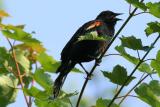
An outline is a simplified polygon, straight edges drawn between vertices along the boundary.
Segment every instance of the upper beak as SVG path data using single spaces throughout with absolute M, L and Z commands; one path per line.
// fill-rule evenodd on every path
M 124 14 L 122 13 L 115 13 L 115 16 L 118 16 Z

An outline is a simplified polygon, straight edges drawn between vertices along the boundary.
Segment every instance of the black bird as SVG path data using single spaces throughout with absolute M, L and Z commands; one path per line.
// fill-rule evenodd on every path
M 53 94 L 55 99 L 59 94 L 60 90 L 65 80 L 67 75 L 72 69 L 76 64 L 80 64 L 82 67 L 81 63 L 84 62 L 88 62 L 93 60 L 103 53 L 109 42 L 109 40 L 85 40 L 79 41 L 80 36 L 85 36 L 90 33 L 95 32 L 97 33 L 97 36 L 106 36 L 113 37 L 115 30 L 114 28 L 117 21 L 122 20 L 118 18 L 115 17 L 121 14 L 119 13 L 115 13 L 111 11 L 102 11 L 96 18 L 95 20 L 90 21 L 86 23 L 81 27 L 77 30 L 77 31 L 69 41 L 63 49 L 61 53 L 61 64 L 57 70 L 57 73 L 60 73 L 56 80 L 55 81 L 53 89 Z

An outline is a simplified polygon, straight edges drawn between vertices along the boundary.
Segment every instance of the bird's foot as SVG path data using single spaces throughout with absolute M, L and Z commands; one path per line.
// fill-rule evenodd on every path
M 91 80 L 93 75 L 92 73 L 92 75 L 88 74 L 86 78 L 85 76 L 85 79 Z
M 103 61 L 101 59 L 97 58 L 95 60 L 95 64 L 98 66 L 100 66 L 100 63 Z

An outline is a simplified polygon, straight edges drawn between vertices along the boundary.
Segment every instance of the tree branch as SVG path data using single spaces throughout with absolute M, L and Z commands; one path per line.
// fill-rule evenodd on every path
M 6 38 L 11 48 L 13 59 L 15 63 L 17 72 L 18 79 L 19 79 L 22 91 L 24 90 L 22 89 L 24 89 L 22 77 L 21 75 L 19 66 L 17 61 L 16 60 L 16 54 L 15 54 L 13 46 L 8 38 Z M 23 94 L 27 105 L 27 107 L 30 107 L 27 97 L 26 95 L 25 97 L 24 91 Z

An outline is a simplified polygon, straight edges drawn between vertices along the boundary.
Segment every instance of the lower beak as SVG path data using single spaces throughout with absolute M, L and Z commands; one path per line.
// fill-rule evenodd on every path
M 116 21 L 121 21 L 123 20 L 119 18 L 115 18 Z

